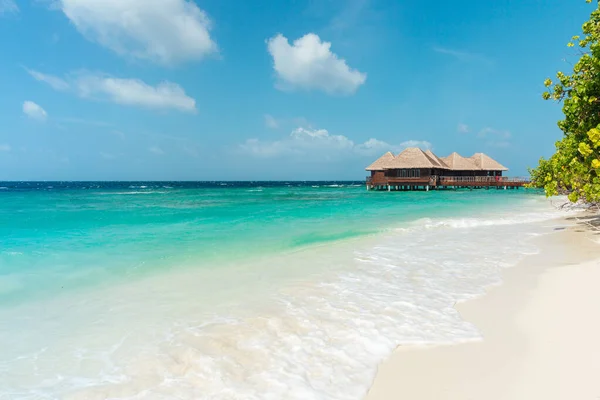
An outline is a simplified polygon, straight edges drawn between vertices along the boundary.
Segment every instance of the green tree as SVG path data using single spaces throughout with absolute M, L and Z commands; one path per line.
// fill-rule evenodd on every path
M 591 203 L 600 202 L 600 0 L 597 7 L 591 14 L 591 18 L 582 25 L 583 36 L 574 36 L 567 46 L 579 48 L 580 58 L 573 68 L 572 75 L 567 75 L 562 72 L 557 73 L 555 82 L 547 78 L 544 83 L 549 90 L 543 93 L 544 100 L 554 100 L 563 103 L 564 119 L 557 123 L 564 134 L 563 138 L 556 143 L 556 152 L 548 159 L 540 159 L 538 167 L 530 170 L 532 181 L 531 186 L 545 189 L 546 195 L 568 194 L 570 200 L 574 202 L 581 199 Z M 592 0 L 586 0 L 589 4 Z

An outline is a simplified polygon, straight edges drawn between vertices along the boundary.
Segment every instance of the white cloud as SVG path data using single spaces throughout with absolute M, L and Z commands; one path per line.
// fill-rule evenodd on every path
M 318 35 L 310 33 L 296 40 L 290 45 L 287 38 L 280 34 L 268 40 L 268 50 L 274 61 L 274 68 L 280 81 L 279 86 L 283 89 L 294 88 L 322 90 L 330 94 L 353 94 L 359 86 L 366 82 L 366 74 L 350 68 L 344 59 L 340 58 L 330 50 L 331 42 L 322 42 Z
M 15 1 L 13 0 L 0 0 L 0 14 L 7 13 L 15 13 L 19 11 L 19 9 Z
M 56 90 L 64 91 L 69 89 L 70 85 L 64 80 L 58 77 L 46 74 L 33 70 L 27 69 L 26 67 L 26 71 L 35 79 L 42 82 L 46 83 Z
M 0 152 L 10 152 L 12 148 L 11 147 L 10 145 L 6 144 L 0 144 Z
M 252 156 L 264 158 L 295 155 L 299 156 L 320 158 L 324 157 L 361 156 L 375 156 L 387 151 L 399 152 L 407 147 L 431 148 L 431 144 L 427 142 L 411 140 L 395 145 L 373 138 L 363 143 L 357 144 L 345 136 L 341 135 L 333 135 L 324 129 L 318 129 L 296 128 L 288 137 L 274 141 L 263 141 L 256 139 L 250 139 L 239 146 L 239 151 Z
M 45 121 L 48 115 L 46 111 L 42 107 L 35 103 L 31 101 L 24 101 L 22 108 L 23 112 L 30 118 L 40 121 Z
M 268 114 L 267 114 L 264 116 L 265 120 L 265 126 L 271 129 L 275 129 L 279 128 L 279 124 L 277 120 L 272 116 Z
M 463 123 L 459 123 L 457 127 L 457 131 L 460 133 L 469 133 L 470 131 L 470 130 L 469 126 Z
M 155 86 L 151 86 L 140 80 L 136 79 L 127 79 L 115 78 L 107 76 L 89 74 L 80 76 L 76 79 L 77 90 L 82 97 L 89 98 L 104 98 L 118 104 L 162 109 L 173 108 L 181 111 L 196 112 L 196 103 L 194 99 L 186 95 L 185 91 L 178 85 L 170 82 L 162 82 Z
M 297 144 L 302 144 L 308 147 L 318 146 L 322 146 L 326 148 L 345 149 L 350 149 L 354 147 L 354 142 L 342 135 L 331 135 L 326 129 L 319 129 L 297 128 L 290 135 L 290 139 Z
M 148 84 L 138 79 L 129 79 L 117 78 L 102 74 L 97 74 L 86 72 L 71 74 L 65 79 L 31 70 L 27 71 L 36 79 L 46 83 L 55 89 L 73 91 L 81 97 L 106 100 L 119 104 L 131 106 L 137 106 L 156 109 L 175 109 L 188 112 L 196 112 L 196 101 L 185 93 L 184 89 L 174 83 L 166 81 L 154 86 Z
M 173 64 L 193 60 L 197 60 L 217 51 L 217 46 L 210 36 L 211 22 L 206 13 L 191 0 L 58 0 L 58 6 L 81 34 L 120 55 L 152 61 L 162 64 Z
M 372 138 L 361 144 L 354 146 L 358 153 L 369 155 L 376 153 L 382 153 L 387 151 L 391 151 L 396 152 L 389 143 L 373 138 Z
M 153 146 L 148 149 L 151 153 L 153 153 L 157 155 L 162 155 L 166 153 L 158 146 Z
M 420 148 L 424 150 L 427 150 L 432 148 L 432 144 L 427 141 L 410 140 L 400 143 L 399 148 L 397 146 L 396 150 L 399 151 L 409 147 L 416 147 Z

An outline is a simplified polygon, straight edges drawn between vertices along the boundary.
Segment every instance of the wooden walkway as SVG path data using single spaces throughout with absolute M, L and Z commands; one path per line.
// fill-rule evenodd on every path
M 443 176 L 441 177 L 379 177 L 375 179 L 371 177 L 367 177 L 366 182 L 367 190 L 403 191 L 418 190 L 422 190 L 457 189 L 462 188 L 477 189 L 488 188 L 507 189 L 517 189 L 526 185 L 529 181 L 525 178 L 501 177 L 456 176 Z

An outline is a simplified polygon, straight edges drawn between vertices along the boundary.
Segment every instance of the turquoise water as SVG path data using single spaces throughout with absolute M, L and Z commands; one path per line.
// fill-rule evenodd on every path
M 361 183 L 338 182 L 188 183 L 0 183 L 0 374 L 0 399 L 360 399 L 366 391 L 378 363 L 400 344 L 443 343 L 479 339 L 477 328 L 461 320 L 452 305 L 483 293 L 487 285 L 499 283 L 501 269 L 536 251 L 527 239 L 553 231 L 551 220 L 561 215 L 538 191 L 490 190 L 422 192 L 367 192 Z
M 267 184 L 209 185 L 198 188 L 176 188 L 168 184 L 138 183 L 127 185 L 104 184 L 92 189 L 83 183 L 67 188 L 55 188 L 56 184 L 47 184 L 35 189 L 3 190 L 0 194 L 0 235 L 2 242 L 0 257 L 0 275 L 12 277 L 9 284 L 0 285 L 0 304 L 10 301 L 23 301 L 36 297 L 75 289 L 116 279 L 135 279 L 136 275 L 159 273 L 163 270 L 174 268 L 210 268 L 240 259 L 377 233 L 400 222 L 428 216 L 461 216 L 505 207 L 508 201 L 518 201 L 533 194 L 513 191 L 377 193 L 365 191 L 364 186 L 350 183 Z

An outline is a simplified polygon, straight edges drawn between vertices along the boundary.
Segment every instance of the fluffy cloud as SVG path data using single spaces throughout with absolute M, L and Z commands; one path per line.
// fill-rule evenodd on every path
M 395 153 L 398 153 L 409 147 L 417 147 L 426 150 L 432 147 L 431 143 L 426 141 L 411 140 L 405 141 L 395 145 L 373 138 L 372 138 L 361 144 L 356 144 L 353 148 L 355 153 L 366 156 L 371 156 L 380 155 L 388 151 Z
M 324 129 L 318 129 L 296 128 L 288 137 L 274 141 L 263 141 L 256 139 L 249 139 L 238 147 L 240 152 L 257 157 L 265 158 L 282 156 L 323 157 L 360 156 L 375 156 L 388 151 L 398 152 L 408 147 L 431 148 L 431 143 L 413 140 L 394 145 L 373 138 L 363 143 L 357 144 L 345 136 L 341 135 L 333 135 Z
M 287 38 L 280 34 L 268 40 L 268 50 L 273 58 L 275 71 L 279 79 L 279 87 L 285 89 L 289 88 L 314 89 L 322 90 L 330 94 L 353 94 L 359 86 L 366 82 L 366 74 L 350 68 L 345 60 L 341 59 L 330 50 L 331 42 L 322 42 L 318 35 L 310 33 L 296 40 L 290 45 Z
M 18 6 L 14 0 L 0 0 L 0 14 L 14 12 L 18 12 L 19 10 Z
M 82 97 L 96 97 L 105 98 L 111 101 L 119 104 L 163 109 L 172 108 L 183 111 L 192 112 L 196 111 L 196 104 L 195 100 L 186 95 L 184 90 L 178 85 L 170 82 L 164 82 L 160 83 L 156 86 L 149 85 L 138 79 L 122 79 L 103 76 L 91 75 L 85 75 L 77 78 L 77 89 Z
M 74 92 L 81 97 L 105 100 L 124 105 L 135 106 L 157 109 L 175 109 L 187 112 L 196 112 L 196 101 L 187 95 L 179 85 L 169 82 L 162 82 L 155 86 L 150 85 L 138 79 L 125 79 L 112 77 L 107 75 L 84 72 L 70 75 L 65 79 L 31 70 L 27 70 L 31 76 L 38 80 L 46 83 L 55 89 Z
M 417 147 L 423 150 L 427 150 L 432 148 L 432 144 L 428 141 L 408 140 L 409 141 L 402 142 L 398 147 L 392 148 L 392 152 L 395 148 L 396 151 L 400 151 L 406 149 L 404 148 L 413 147 Z
M 22 107 L 23 113 L 27 115 L 30 118 L 39 121 L 45 121 L 48 115 L 46 111 L 42 107 L 35 103 L 31 101 L 25 101 Z
M 218 50 L 209 33 L 211 22 L 206 13 L 190 0 L 57 0 L 58 6 L 81 34 L 120 55 L 153 61 L 162 64 L 173 64 L 186 61 L 200 59 Z

